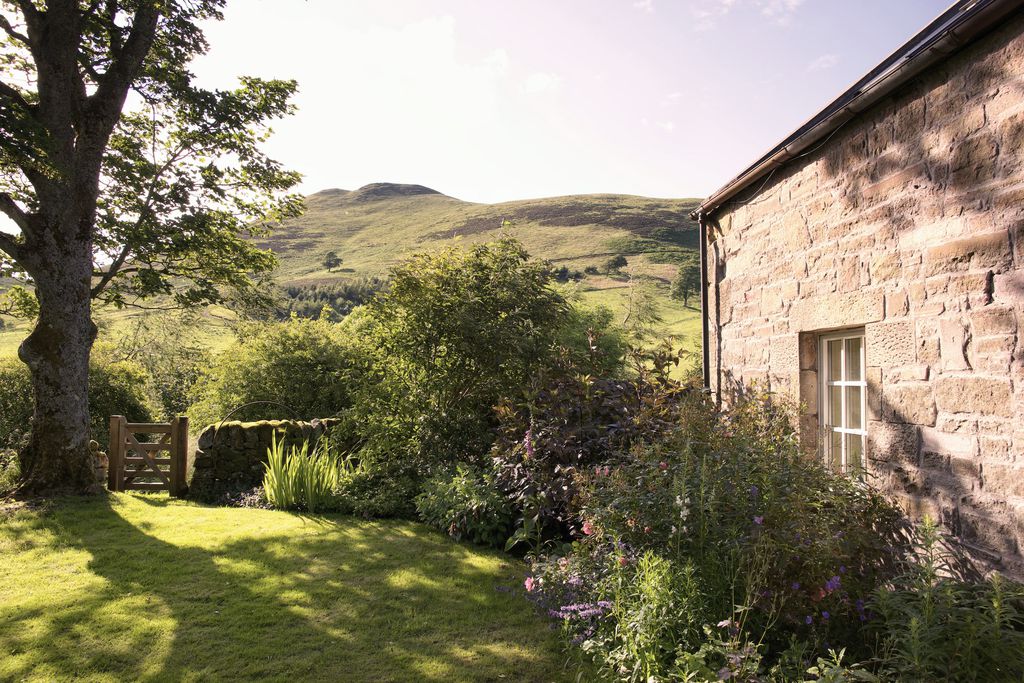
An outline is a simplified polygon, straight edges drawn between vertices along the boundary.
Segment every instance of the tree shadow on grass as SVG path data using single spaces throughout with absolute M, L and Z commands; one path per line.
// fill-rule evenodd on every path
M 104 580 L 92 593 L 56 586 L 46 591 L 54 600 L 14 606 L 2 620 L 1 650 L 21 657 L 11 677 L 70 678 L 82 676 L 114 680 L 203 680 L 216 679 L 394 681 L 441 680 L 495 680 L 540 681 L 568 678 L 558 647 L 545 625 L 519 598 L 496 588 L 515 579 L 510 569 L 497 573 L 478 553 L 405 523 L 366 523 L 348 519 L 310 518 L 287 534 L 229 537 L 215 548 L 173 544 L 158 537 L 169 527 L 148 528 L 121 515 L 117 498 L 73 503 L 71 514 L 58 510 L 38 517 L 35 531 L 50 534 L 55 548 L 90 553 L 85 569 Z

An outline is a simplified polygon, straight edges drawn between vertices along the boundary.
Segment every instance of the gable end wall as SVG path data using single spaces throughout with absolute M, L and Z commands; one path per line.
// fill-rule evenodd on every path
M 847 124 L 810 155 L 778 171 L 758 190 L 759 181 L 714 213 L 709 223 L 709 353 L 712 388 L 722 396 L 757 381 L 805 403 L 809 412 L 801 419 L 804 444 L 813 449 L 817 426 L 816 334 L 832 329 L 864 327 L 867 347 L 869 468 L 876 482 L 896 493 L 911 513 L 940 519 L 1009 574 L 1024 574 L 1024 287 L 1024 18 L 1017 17 Z

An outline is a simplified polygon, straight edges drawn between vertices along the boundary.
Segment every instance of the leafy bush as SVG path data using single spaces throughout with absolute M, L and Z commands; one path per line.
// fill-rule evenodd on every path
M 11 490 L 15 487 L 20 477 L 20 465 L 17 452 L 13 450 L 0 448 L 0 496 Z
M 461 464 L 453 474 L 441 474 L 427 480 L 415 501 L 417 512 L 423 521 L 444 531 L 456 539 L 467 539 L 474 543 L 499 547 L 504 545 L 510 534 L 513 520 L 512 510 L 507 500 L 494 486 L 493 477 Z
M 105 352 L 104 347 L 98 346 L 90 362 L 89 385 L 90 435 L 105 451 L 109 442 L 109 417 L 116 414 L 123 415 L 133 422 L 152 422 L 158 410 L 149 396 L 150 378 L 142 367 L 131 361 L 117 360 Z M 0 448 L 19 449 L 30 426 L 33 410 L 33 401 L 30 375 L 27 366 L 16 359 L 0 361 Z
M 283 411 L 296 420 L 331 417 L 351 406 L 352 385 L 360 376 L 358 355 L 355 346 L 340 327 L 325 320 L 307 320 L 294 318 L 282 323 L 243 325 L 238 332 L 238 341 L 215 358 L 196 383 L 193 392 L 194 401 L 189 413 L 195 427 L 218 423 L 236 408 L 251 404 L 231 415 L 235 419 L 250 421 L 268 417 L 280 417 Z
M 500 420 L 499 435 L 492 453 L 498 484 L 524 516 L 524 524 L 533 528 L 523 538 L 540 535 L 559 537 L 578 528 L 578 516 L 573 504 L 577 496 L 580 473 L 598 464 L 606 464 L 626 458 L 632 445 L 654 439 L 675 429 L 680 417 L 681 398 L 688 389 L 668 376 L 679 357 L 666 349 L 633 354 L 634 374 L 631 379 L 608 377 L 599 360 L 582 367 L 571 361 L 561 368 L 552 370 L 537 380 L 525 401 L 516 403 L 506 401 L 496 409 Z
M 151 391 L 162 418 L 168 421 L 187 412 L 191 402 L 191 393 L 203 370 L 211 364 L 211 354 L 198 337 L 201 315 L 197 312 L 180 312 L 174 315 L 148 315 L 135 319 L 127 330 L 118 336 L 115 341 L 96 346 L 108 356 L 137 363 L 149 374 Z
M 375 453 L 403 460 L 427 472 L 432 467 L 446 468 L 458 462 L 479 463 L 490 447 L 496 424 L 493 408 L 501 400 L 519 396 L 537 372 L 557 361 L 561 339 L 570 338 L 582 343 L 581 320 L 563 294 L 553 287 L 551 270 L 545 263 L 531 259 L 519 243 L 507 238 L 467 250 L 453 249 L 415 256 L 394 270 L 390 290 L 367 304 L 365 314 L 349 316 L 344 324 L 365 340 L 374 368 L 358 401 L 354 422 L 361 425 Z
M 826 643 L 845 643 L 854 657 L 871 653 L 865 633 L 866 605 L 876 587 L 892 579 L 906 547 L 906 527 L 900 512 L 861 484 L 830 472 L 798 450 L 789 412 L 760 397 L 751 397 L 720 418 L 695 394 L 684 394 L 677 411 L 685 417 L 677 429 L 634 443 L 604 464 L 577 471 L 582 536 L 567 556 L 541 559 L 536 566 L 543 599 L 562 600 L 570 580 L 579 584 L 572 599 L 587 604 L 611 604 L 604 618 L 576 626 L 572 619 L 562 621 L 611 678 L 632 681 L 701 674 L 701 667 L 722 665 L 722 675 L 747 676 L 750 668 L 789 667 L 782 675 L 800 675 L 827 650 Z M 565 605 L 553 604 L 556 614 Z
M 399 462 L 382 459 L 360 461 L 359 466 L 344 476 L 335 492 L 335 504 L 340 511 L 366 518 L 413 518 L 415 512 L 414 499 L 419 489 L 419 478 L 414 470 Z
M 1024 586 L 1009 581 L 996 574 L 981 582 L 960 579 L 957 559 L 941 542 L 938 529 L 928 520 L 918 530 L 914 552 L 904 564 L 904 571 L 888 585 L 879 589 L 869 607 L 875 617 L 868 623 L 882 641 L 881 653 L 885 676 L 891 679 L 941 681 L 1024 680 Z
M 334 507 L 334 493 L 341 481 L 345 463 L 337 459 L 331 451 L 328 437 L 322 438 L 310 452 L 309 441 L 304 441 L 301 447 L 293 445 L 286 454 L 283 442 L 278 442 L 275 436 L 271 449 L 269 448 L 263 487 L 267 501 L 275 508 L 286 510 L 304 510 L 311 513 L 322 512 Z

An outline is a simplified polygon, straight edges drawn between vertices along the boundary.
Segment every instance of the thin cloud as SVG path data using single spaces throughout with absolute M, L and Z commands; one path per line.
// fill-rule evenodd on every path
M 527 76 L 523 82 L 521 88 L 522 92 L 529 94 L 540 94 L 551 93 L 557 91 L 561 88 L 562 80 L 560 76 L 556 74 L 548 72 L 536 72 Z
M 637 0 L 632 3 L 633 7 L 641 11 L 650 14 L 655 12 L 654 0 Z
M 754 9 L 771 23 L 780 26 L 785 26 L 790 24 L 794 15 L 805 0 L 691 0 L 689 7 L 691 16 L 694 20 L 691 27 L 695 32 L 707 31 L 716 27 L 720 19 L 728 14 L 736 7 L 745 5 Z
M 839 59 L 837 55 L 833 54 L 823 54 L 809 63 L 806 69 L 807 72 L 811 72 L 825 70 L 832 68 L 838 63 Z

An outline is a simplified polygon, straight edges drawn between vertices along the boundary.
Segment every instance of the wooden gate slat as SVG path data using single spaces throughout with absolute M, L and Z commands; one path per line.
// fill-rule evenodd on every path
M 135 490 L 169 490 L 173 496 L 182 496 L 186 493 L 185 470 L 187 463 L 188 435 L 188 421 L 186 417 L 175 418 L 171 423 L 129 423 L 124 416 L 111 416 L 109 458 L 108 486 L 112 491 Z M 139 441 L 135 434 L 149 434 L 160 435 L 157 441 Z M 140 479 L 147 479 L 159 481 L 135 481 Z
M 169 490 L 171 488 L 168 476 L 158 468 L 147 450 L 143 449 L 132 433 L 127 433 L 128 450 L 137 449 L 137 452 L 141 452 L 146 461 L 164 483 Z M 135 474 L 138 476 L 138 469 Z

